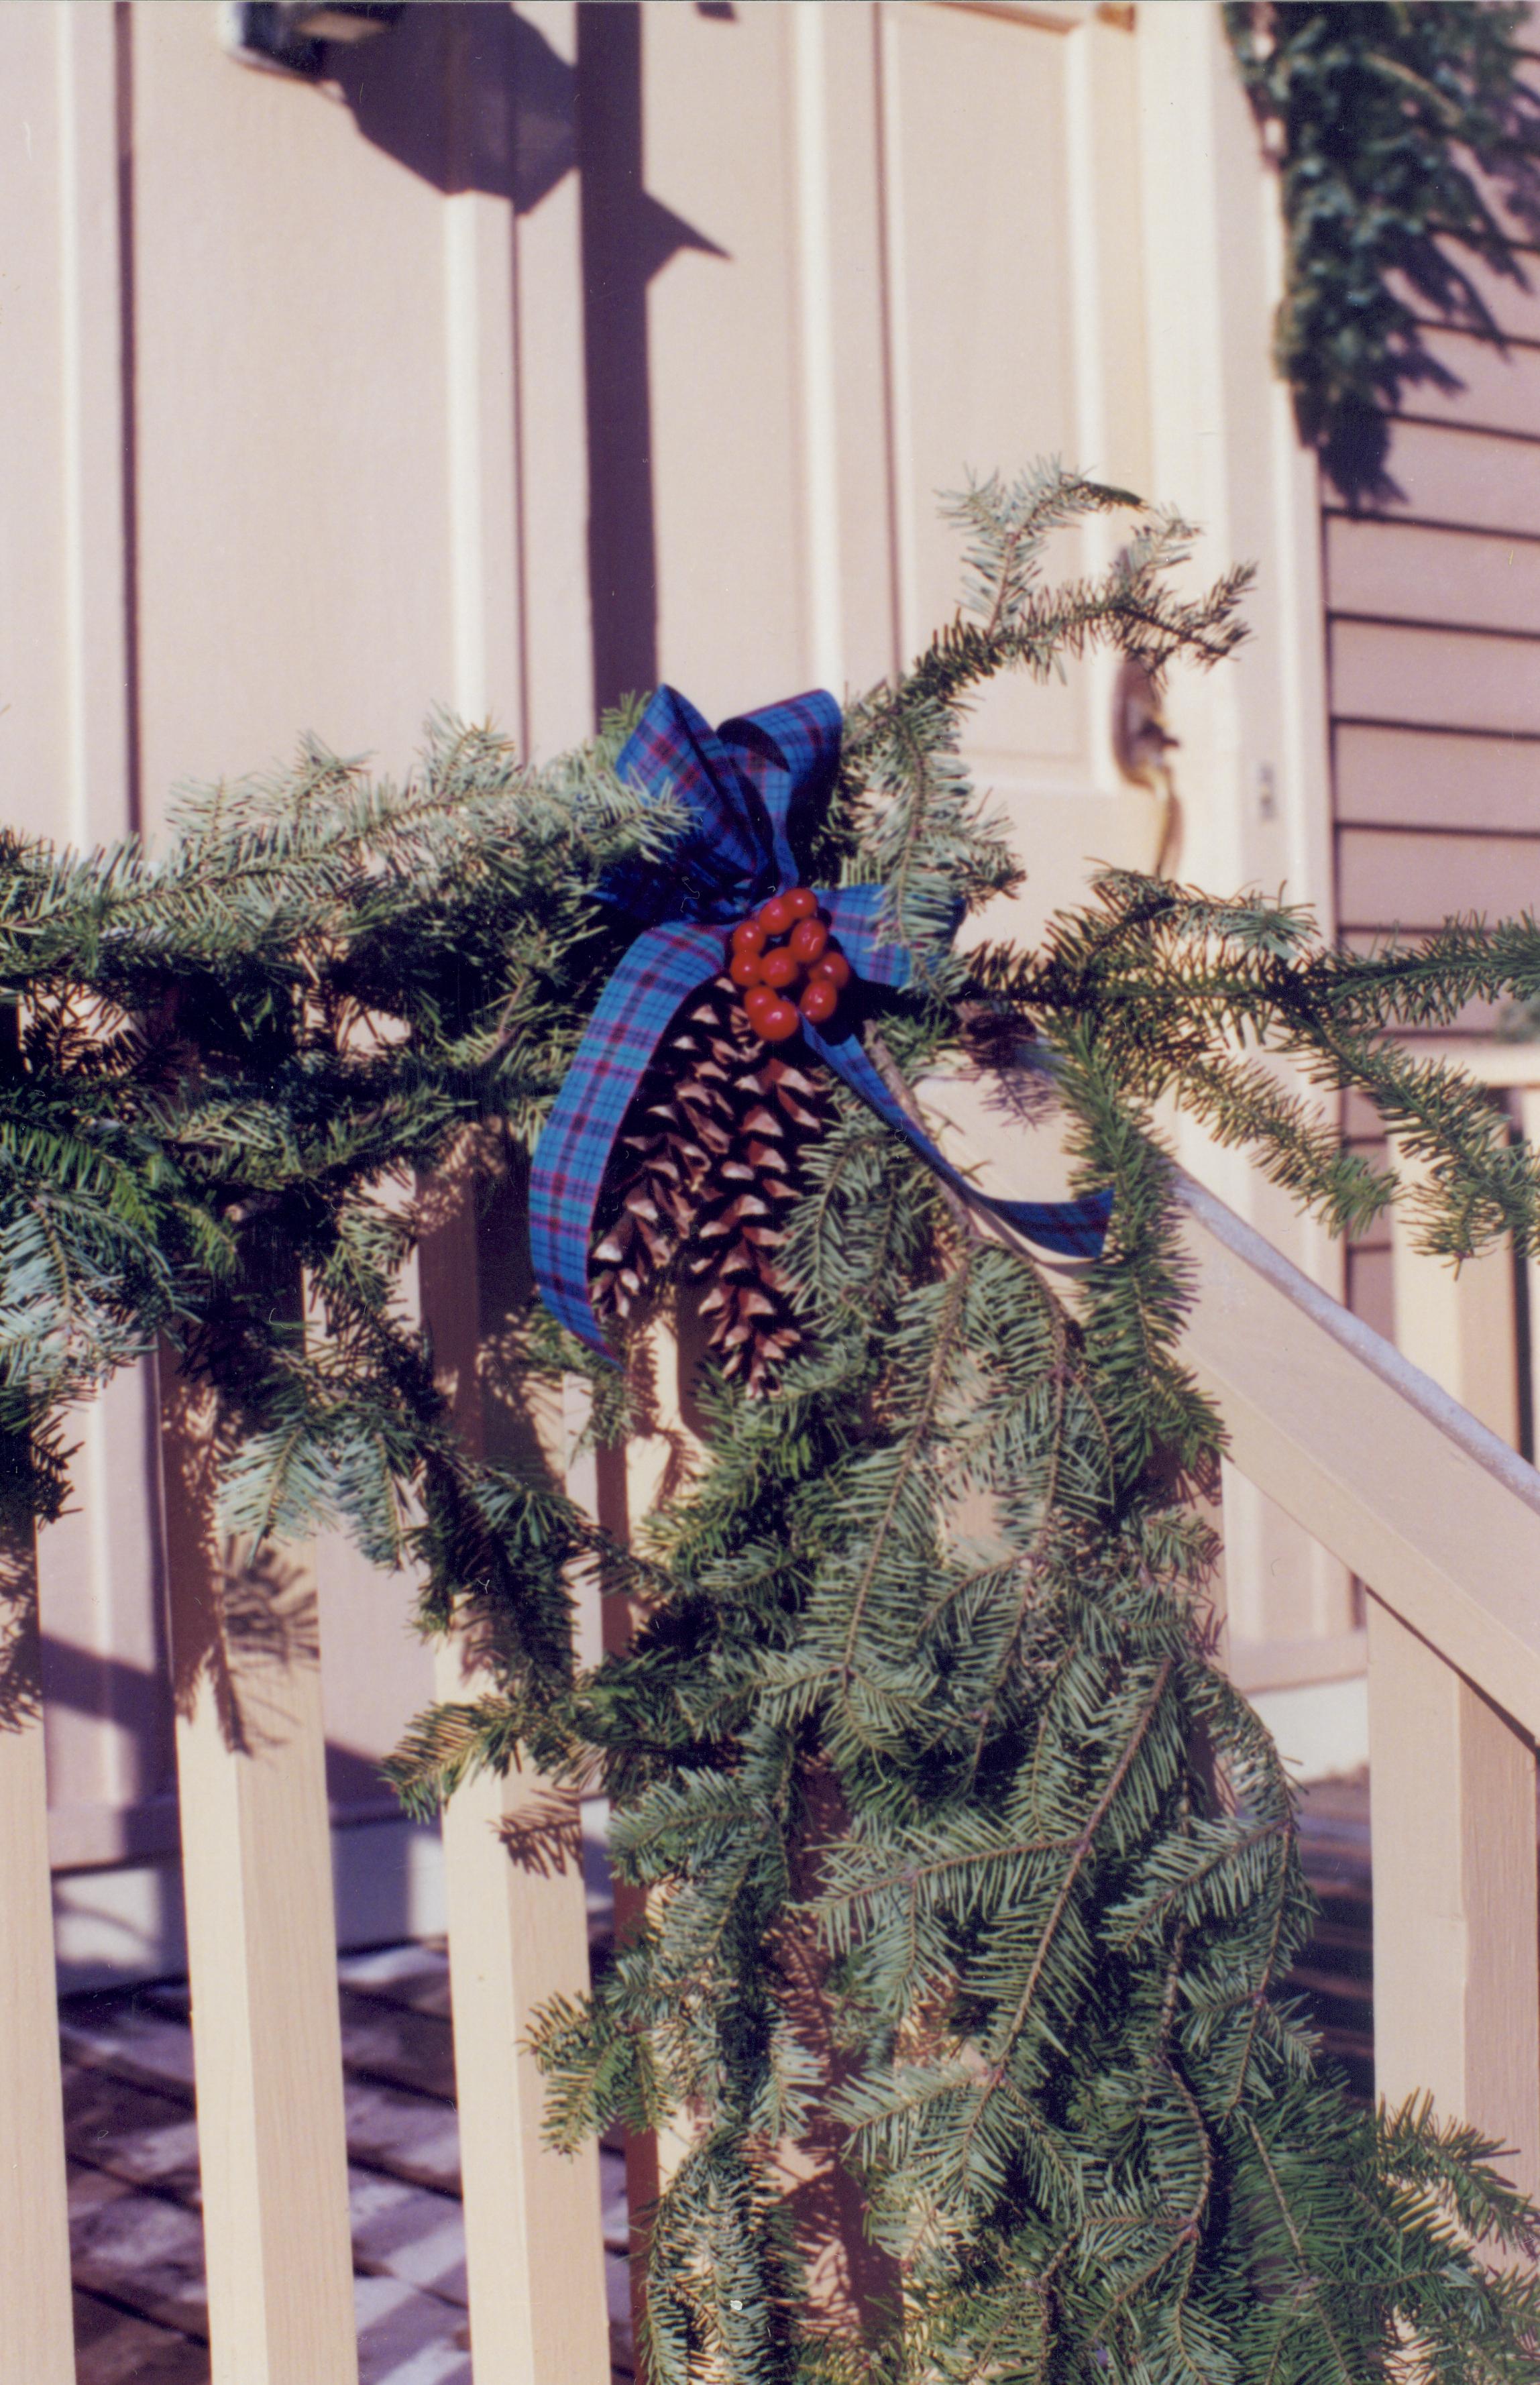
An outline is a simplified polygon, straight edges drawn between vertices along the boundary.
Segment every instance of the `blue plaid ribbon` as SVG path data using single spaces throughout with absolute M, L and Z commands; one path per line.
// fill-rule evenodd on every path
M 827 801 L 838 764 L 842 719 L 834 697 L 820 690 L 711 728 L 686 698 L 667 685 L 657 690 L 617 760 L 617 772 L 646 795 L 670 794 L 688 824 L 663 864 L 632 859 L 610 871 L 600 891 L 639 930 L 606 987 L 539 1140 L 532 1168 L 529 1206 L 534 1278 L 551 1313 L 589 1346 L 609 1355 L 588 1293 L 588 1256 L 595 1212 L 619 1127 L 661 1037 L 683 1001 L 725 967 L 724 930 L 799 880 L 792 837 Z M 1111 1210 L 1110 1192 L 1051 1205 L 986 1197 L 954 1168 L 897 1102 L 852 1031 L 827 1036 L 806 1021 L 800 1030 L 806 1044 L 957 1192 L 1055 1255 L 1099 1256 Z M 912 954 L 879 932 L 884 888 L 816 889 L 820 906 L 861 980 L 895 990 L 911 982 Z

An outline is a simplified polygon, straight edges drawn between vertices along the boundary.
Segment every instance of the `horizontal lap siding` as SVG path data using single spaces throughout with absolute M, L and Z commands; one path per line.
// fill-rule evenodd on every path
M 1534 418 L 1534 379 L 1537 351 L 1533 345 L 1510 341 L 1505 347 L 1477 334 L 1429 328 L 1423 341 L 1429 355 L 1452 376 L 1459 386 L 1444 390 L 1430 381 L 1405 393 L 1404 410 L 1407 418 L 1451 423 L 1464 429 L 1532 435 Z
M 1424 930 L 1460 912 L 1495 918 L 1540 907 L 1540 274 L 1529 293 L 1484 276 L 1481 287 L 1512 343 L 1506 351 L 1469 334 L 1430 331 L 1429 349 L 1463 385 L 1459 391 L 1409 390 L 1388 459 L 1398 497 L 1354 518 L 1327 491 L 1323 532 L 1333 763 L 1337 918 L 1344 940 L 1361 949 L 1392 933 Z M 1355 1310 L 1384 1331 L 1393 1325 L 1388 1230 L 1375 1228 L 1352 1251 L 1348 1292 Z M 1385 1156 L 1373 1111 L 1356 1105 L 1345 1121 L 1349 1146 L 1373 1160 Z M 1462 1022 L 1473 1032 L 1490 1031 L 1495 1016 L 1488 1008 Z
M 1466 834 L 1524 834 L 1534 830 L 1540 755 L 1532 741 L 1474 733 L 1428 733 L 1425 729 L 1339 721 L 1335 724 L 1335 813 L 1339 840 L 1349 827 L 1446 831 L 1453 822 Z
M 1376 720 L 1434 730 L 1455 729 L 1540 739 L 1540 644 L 1534 640 L 1468 633 L 1456 625 L 1439 628 L 1339 619 L 1333 623 L 1331 657 L 1334 711 L 1337 718 Z
M 1509 915 L 1540 908 L 1540 837 L 1474 837 L 1459 833 L 1405 833 L 1368 829 L 1341 830 L 1338 841 L 1338 887 L 1343 917 L 1362 919 L 1377 911 L 1388 914 L 1405 930 L 1434 929 L 1454 915 Z
M 1465 631 L 1540 636 L 1540 539 L 1515 539 L 1510 533 L 1475 532 L 1376 519 L 1336 518 L 1327 524 L 1327 559 L 1334 609 L 1369 620 L 1417 622 L 1441 629 L 1453 621 Z

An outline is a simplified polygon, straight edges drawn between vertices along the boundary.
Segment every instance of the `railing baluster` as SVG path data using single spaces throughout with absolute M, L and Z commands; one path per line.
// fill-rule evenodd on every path
M 1396 1341 L 1398 1350 L 1512 1448 L 1519 1445 L 1518 1353 L 1511 1248 L 1506 1242 L 1461 1263 L 1458 1274 L 1451 1261 L 1418 1251 L 1412 1242 L 1412 1224 L 1403 1202 L 1392 1214 Z M 1397 1157 L 1403 1173 L 1415 1180 L 1416 1167 Z
M 1524 1355 L 1528 1367 L 1527 1401 L 1532 1462 L 1540 1452 L 1540 1253 L 1532 1253 L 1525 1262 L 1524 1293 L 1527 1311 Z M 1517 1123 L 1521 1140 L 1530 1146 L 1532 1158 L 1540 1145 L 1540 1080 L 1534 1084 L 1519 1086 L 1516 1093 Z
M 350 2385 L 357 2374 L 321 1691 L 312 1582 L 291 1554 L 261 1581 L 232 1566 L 218 1539 L 214 1502 L 215 1407 L 211 1393 L 174 1373 L 163 1359 L 162 1447 L 178 1767 L 214 2385 Z
M 1536 1854 L 1536 1767 L 1532 1742 L 1426 1643 L 1371 1595 L 1369 1606 L 1369 1671 L 1376 2087 L 1393 2106 L 1416 2090 L 1430 2091 L 1443 2117 L 1462 2117 L 1517 2152 L 1503 2167 L 1533 2195 L 1540 2189 L 1540 1994 L 1536 1952 L 1540 1917 Z
M 1532 2193 L 1540 2188 L 1540 1874 L 1536 1845 L 1536 1772 L 1534 1742 L 1433 1647 L 1371 1595 L 1369 1615 L 1371 1817 L 1374 1889 L 1375 2056 L 1377 2090 L 1393 2104 L 1421 2087 L 1446 2115 L 1461 2117 L 1515 2149 L 1514 2173 Z M 1502 1247 L 1459 1267 L 1415 1250 L 1403 1210 L 1393 1224 L 1396 1346 L 1510 1445 L 1518 1444 L 1520 1400 L 1512 1258 Z
M 596 2149 L 590 2143 L 570 2156 L 554 2153 L 542 2141 L 545 2085 L 523 2042 L 535 2008 L 554 1993 L 585 1993 L 589 1975 L 576 1799 L 558 1798 L 532 1773 L 512 1771 L 502 1780 L 486 1774 L 457 1791 L 444 1816 L 454 2029 L 474 2375 L 478 2385 L 605 2385 L 609 2361 Z M 514 1860 L 507 1838 L 523 1829 L 547 1843 L 566 1838 L 568 1862 L 543 1870 L 534 1855 Z M 441 1654 L 438 1693 L 455 1699 L 475 1694 L 477 1680 L 460 1673 L 458 1646 L 451 1642 Z
M 607 2385 L 609 2352 L 596 2147 L 563 2156 L 543 2143 L 544 2082 L 524 2042 L 534 2009 L 553 1994 L 586 1994 L 589 1969 L 577 1802 L 527 1769 L 477 1779 L 455 1792 L 443 1818 L 472 2358 L 476 2385 Z M 473 1196 L 470 1190 L 422 1242 L 418 1269 L 422 1308 L 432 1332 L 436 1367 L 467 1442 L 479 1451 L 484 1439 L 479 1372 L 482 1297 Z M 440 1648 L 436 1689 L 440 1699 L 465 1701 L 484 1686 L 460 1641 Z M 547 1459 L 559 1467 L 565 1448 L 557 1399 L 550 1414 L 531 1417 Z
M 28 2385 L 73 2385 L 75 2372 L 61 2086 L 49 1867 L 35 1555 L 31 1531 L 7 1533 L 0 1564 L 0 1594 L 4 1599 L 4 1711 L 0 1720 L 0 2120 L 5 2140 L 0 2157 L 0 2376 Z

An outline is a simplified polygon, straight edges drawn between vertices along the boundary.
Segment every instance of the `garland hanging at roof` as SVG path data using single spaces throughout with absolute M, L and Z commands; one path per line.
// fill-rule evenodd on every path
M 1483 272 L 1528 287 L 1524 245 L 1540 238 L 1540 62 L 1521 44 L 1534 24 L 1528 7 L 1469 0 L 1226 0 L 1224 18 L 1244 84 L 1279 164 L 1286 233 L 1285 287 L 1276 324 L 1275 361 L 1292 389 L 1299 431 L 1349 503 L 1384 501 L 1400 493 L 1388 468 L 1392 417 L 1407 391 L 1459 389 L 1462 381 L 1425 337 L 1429 320 L 1499 339 Z

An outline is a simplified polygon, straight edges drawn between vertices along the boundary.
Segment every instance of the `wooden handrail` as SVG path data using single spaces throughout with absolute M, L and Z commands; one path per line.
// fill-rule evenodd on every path
M 1504 2164 L 1528 2192 L 1540 2191 L 1540 1879 L 1536 1857 L 1534 1742 L 1540 1735 L 1540 1474 L 1405 1355 L 1331 1298 L 1203 1186 L 1179 1177 L 1192 1296 L 1184 1351 L 1222 1414 L 1233 1466 L 1358 1574 L 1368 1589 L 1368 1685 L 1374 1902 L 1376 2088 L 1393 2104 L 1422 2092 L 1512 2150 Z M 931 1082 L 921 1090 L 960 1165 L 975 1168 L 991 1190 L 1050 1193 L 1041 1176 L 1050 1135 L 1026 1136 L 986 1081 L 963 1078 Z M 1436 1306 L 1457 1305 L 1459 1330 L 1433 1335 L 1429 1346 L 1463 1352 L 1472 1340 L 1466 1309 L 1495 1288 L 1479 1263 L 1461 1273 L 1418 1261 L 1435 1280 Z
M 1241 1471 L 1372 1587 L 1380 1600 L 1533 1736 L 1540 1738 L 1540 1474 L 1364 1322 L 1342 1307 L 1205 1188 L 1185 1176 L 1180 1181 L 1195 1280 L 1186 1353 L 1225 1418 L 1232 1459 Z
M 1327 1294 L 1206 1188 L 1178 1170 L 1193 1294 L 1184 1353 L 1221 1412 L 1233 1466 L 1361 1578 L 1394 1613 L 1534 1737 L 1540 1738 L 1540 1474 L 1377 1332 Z M 929 1079 L 919 1088 L 922 1105 L 954 1160 L 991 1192 L 1045 1197 L 1063 1183 L 1022 1180 L 1053 1166 L 1051 1130 L 1026 1130 L 991 1078 L 959 1074 Z

